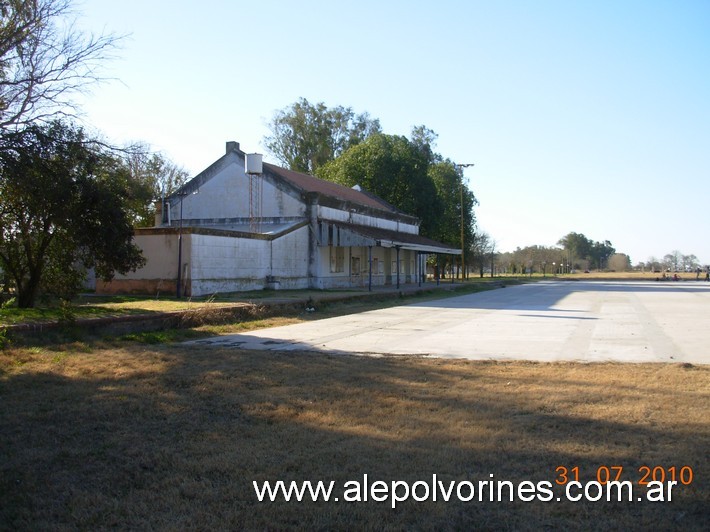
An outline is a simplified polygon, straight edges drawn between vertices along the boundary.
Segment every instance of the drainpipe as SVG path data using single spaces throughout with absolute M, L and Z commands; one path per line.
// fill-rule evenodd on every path
M 183 215 L 183 201 L 185 194 L 180 192 L 180 215 L 178 233 L 178 266 L 177 279 L 176 296 L 179 300 L 181 297 L 181 288 L 182 258 L 182 237 Z
M 396 246 L 396 271 L 397 269 L 396 276 L 396 288 L 399 289 L 400 287 L 400 246 Z
M 368 287 L 368 291 L 372 291 L 372 246 L 369 246 L 368 249 L 369 250 L 368 257 L 369 266 L 368 268 L 369 272 Z

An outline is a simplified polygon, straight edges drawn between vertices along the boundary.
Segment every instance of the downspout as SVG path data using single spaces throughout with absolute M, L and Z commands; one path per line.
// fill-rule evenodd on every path
M 319 244 L 316 231 L 317 223 L 317 195 L 308 193 L 305 197 L 306 207 L 305 214 L 309 221 L 310 232 L 313 234 L 308 238 L 309 247 L 308 252 L 309 253 L 307 270 L 308 284 L 308 288 L 318 288 L 318 274 Z
M 399 289 L 400 287 L 400 246 L 396 246 L 396 271 L 397 269 L 396 276 L 396 288 Z
M 369 273 L 368 286 L 368 291 L 372 291 L 372 245 L 368 246 L 368 261 L 369 265 L 368 269 Z

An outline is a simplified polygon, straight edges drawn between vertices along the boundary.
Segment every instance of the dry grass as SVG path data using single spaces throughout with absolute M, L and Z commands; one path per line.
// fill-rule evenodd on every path
M 400 358 L 372 358 L 291 353 L 287 354 L 176 346 L 151 346 L 125 342 L 121 345 L 78 344 L 0 351 L 0 528 L 25 529 L 420 529 L 534 529 L 570 527 L 596 529 L 707 529 L 710 368 L 664 365 L 494 363 Z M 592 479 L 600 465 L 623 465 L 630 480 L 637 480 L 640 465 L 693 466 L 694 484 L 675 491 L 672 503 L 469 502 L 401 503 L 395 511 L 386 503 L 257 503 L 252 480 L 360 480 L 365 472 L 371 480 L 428 480 L 433 473 L 446 480 L 506 479 L 511 480 L 553 480 L 558 465 L 579 466 L 585 480 Z

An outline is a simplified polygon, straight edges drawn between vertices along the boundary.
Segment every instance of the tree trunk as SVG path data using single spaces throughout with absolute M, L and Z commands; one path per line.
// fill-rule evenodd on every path
M 32 276 L 23 283 L 16 283 L 18 293 L 17 304 L 19 308 L 34 308 L 36 298 L 38 294 L 39 290 L 40 278 Z

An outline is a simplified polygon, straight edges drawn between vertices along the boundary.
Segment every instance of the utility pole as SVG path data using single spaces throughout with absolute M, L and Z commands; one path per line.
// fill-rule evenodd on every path
M 454 163 L 455 169 L 461 169 L 460 198 L 461 224 L 460 223 L 461 256 L 461 265 L 462 275 L 461 273 L 462 282 L 465 278 L 466 273 L 465 264 L 465 253 L 464 224 L 465 226 L 464 217 L 464 210 L 463 191 L 464 187 L 463 172 L 463 168 L 473 167 L 475 163 L 470 163 L 460 164 Z

